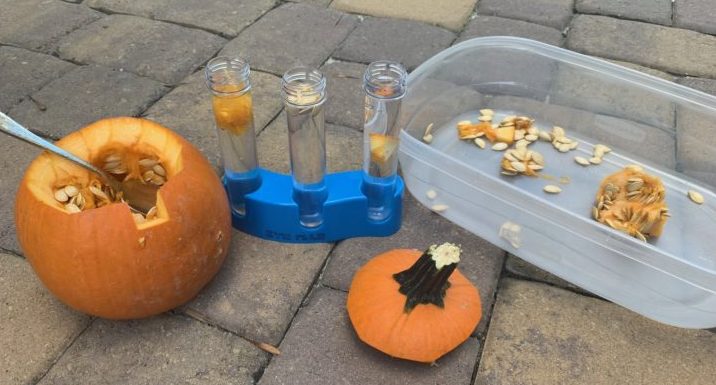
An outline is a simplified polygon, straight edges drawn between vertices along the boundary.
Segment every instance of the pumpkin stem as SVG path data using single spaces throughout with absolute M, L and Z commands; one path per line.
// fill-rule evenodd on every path
M 417 304 L 433 304 L 439 307 L 444 308 L 443 299 L 450 285 L 448 279 L 457 266 L 461 250 L 458 246 L 449 243 L 445 243 L 439 246 L 433 245 L 425 251 L 413 266 L 401 272 L 394 274 L 393 278 L 400 284 L 399 292 L 406 295 L 405 312 L 410 312 Z

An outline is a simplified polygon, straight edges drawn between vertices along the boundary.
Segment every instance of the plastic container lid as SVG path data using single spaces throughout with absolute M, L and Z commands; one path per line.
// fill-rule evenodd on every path
M 440 214 L 484 239 L 576 285 L 655 320 L 680 327 L 707 328 L 716 326 L 716 195 L 716 126 L 716 97 L 604 61 L 534 41 L 510 37 L 491 37 L 469 40 L 445 50 L 418 67 L 408 78 L 408 93 L 403 103 L 400 163 L 408 190 L 427 208 L 439 204 L 449 207 Z M 660 177 L 666 189 L 666 201 L 672 215 L 660 237 L 644 242 L 595 221 L 590 215 L 601 179 L 631 164 L 639 164 L 648 174 Z M 461 119 L 476 122 L 482 108 L 495 110 L 495 123 L 508 114 L 534 118 L 538 129 L 549 131 L 555 124 L 564 128 L 568 136 L 581 142 L 577 150 L 559 153 L 547 142 L 536 141 L 529 148 L 543 154 L 546 163 L 541 178 L 501 175 L 499 163 L 504 153 L 458 139 L 456 125 Z M 600 143 L 613 148 L 600 165 L 581 166 L 574 161 L 574 156 L 591 157 L 594 144 Z M 701 193 L 706 201 L 699 206 L 687 197 L 689 189 Z M 563 191 L 554 195 L 544 193 L 543 187 L 548 184 L 559 185 Z M 427 126 L 432 124 L 432 143 L 421 141 Z M 437 191 L 437 198 L 429 199 L 427 190 Z

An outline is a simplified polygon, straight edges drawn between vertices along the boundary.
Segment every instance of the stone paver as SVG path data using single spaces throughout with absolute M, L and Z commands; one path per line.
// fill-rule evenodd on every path
M 616 305 L 541 284 L 506 279 L 502 282 L 476 379 L 475 385 L 522 384 L 695 384 L 712 384 L 715 374 L 716 334 L 701 330 L 690 330 L 671 327 L 651 321 Z
M 33 50 L 49 53 L 54 51 L 56 43 L 61 37 L 74 30 L 103 16 L 102 14 L 81 5 L 76 5 L 57 0 L 25 0 L 21 1 L 9 0 L 0 0 L 0 44 L 9 44 Z
M 690 29 L 711 34 L 716 34 L 716 23 L 713 22 L 716 17 L 716 9 L 712 0 L 675 0 L 674 7 L 674 25 L 681 28 Z
M 198 297 L 187 305 L 186 310 L 191 314 L 198 313 L 200 317 L 253 341 L 278 345 L 298 308 L 322 266 L 331 248 L 331 244 L 285 244 L 263 240 L 238 232 L 234 232 L 232 242 L 231 250 L 223 267 L 210 285 L 201 292 Z
M 203 29 L 230 36 L 236 36 L 241 30 L 249 25 L 274 6 L 276 0 L 231 1 L 221 0 L 156 0 L 152 1 L 136 0 L 88 0 L 86 5 L 97 9 L 114 13 L 131 14 Z
M 246 29 L 236 38 L 227 44 L 220 55 L 248 57 L 253 68 L 281 75 L 291 67 L 299 65 L 317 67 L 327 59 L 331 53 L 355 27 L 357 21 L 356 17 L 329 9 L 324 9 L 305 4 L 287 3 L 271 11 L 255 23 Z
M 75 62 L 99 64 L 149 77 L 168 84 L 174 84 L 190 74 L 199 66 L 219 50 L 226 40 L 220 37 L 204 31 L 183 27 L 173 24 L 145 19 L 140 17 L 121 15 L 111 15 L 78 30 L 63 38 L 59 44 L 58 51 L 61 57 Z
M 581 52 L 612 59 L 627 61 L 678 74 L 695 76 L 716 77 L 716 63 L 712 59 L 716 52 L 716 37 L 692 31 L 655 25 L 641 22 L 622 20 L 603 16 L 579 15 L 574 18 L 567 36 L 567 48 Z
M 205 84 L 203 69 L 183 80 L 181 84 L 162 98 L 146 111 L 145 116 L 175 130 L 195 145 L 209 160 L 213 165 L 220 165 L 220 153 L 212 109 L 212 101 L 210 92 Z M 259 132 L 278 114 L 282 107 L 279 91 L 280 87 L 280 79 L 273 75 L 261 72 L 253 71 L 251 77 L 255 130 Z
M 4 135 L 0 141 L 0 167 L 3 171 L 0 175 L 0 250 L 11 251 L 18 254 L 22 253 L 16 237 L 15 220 L 15 200 L 17 189 L 26 169 L 29 164 L 41 151 L 35 147 L 10 137 Z
M 167 90 L 158 82 L 129 73 L 91 65 L 76 68 L 46 86 L 31 96 L 36 102 L 26 99 L 8 112 L 19 122 L 27 127 L 44 135 L 54 138 L 59 138 L 94 121 L 108 116 L 137 115 L 143 111 Z
M 90 323 L 90 318 L 72 310 L 59 302 L 42 286 L 26 260 L 15 256 L 0 253 L 0 326 L 0 339 L 3 347 L 0 352 L 0 383 L 9 385 L 16 384 L 33 384 L 44 374 L 75 338 Z
M 505 269 L 510 273 L 521 278 L 525 278 L 530 280 L 547 283 L 551 285 L 569 289 L 574 291 L 585 292 L 584 290 L 552 274 L 533 265 L 518 257 L 508 253 L 505 263 Z
M 624 19 L 630 19 L 644 21 L 658 24 L 671 25 L 672 11 L 672 4 L 671 0 L 575 0 L 575 10 L 580 13 L 613 16 Z
M 589 72 L 567 65 L 561 65 L 556 73 L 552 99 L 554 103 L 633 120 L 660 127 L 673 128 L 675 107 L 671 101 L 653 94 L 651 90 L 638 89 L 631 85 L 618 80 L 607 82 L 601 74 L 596 72 Z
M 676 82 L 682 85 L 711 94 L 716 96 L 716 79 L 710 79 L 690 77 L 684 77 L 676 80 Z
M 491 309 L 497 280 L 499 276 L 505 252 L 432 212 L 421 205 L 406 191 L 403 207 L 404 211 L 402 227 L 395 235 L 384 238 L 367 237 L 350 239 L 340 242 L 333 251 L 323 277 L 323 284 L 341 290 L 348 290 L 354 274 L 361 266 L 374 256 L 394 248 L 408 248 L 425 249 L 431 245 L 446 242 L 460 244 L 463 251 L 459 269 L 480 291 L 483 308 L 483 318 L 475 331 L 479 333 L 484 332 Z
M 326 124 L 325 129 L 326 153 L 327 168 L 328 172 L 333 172 L 353 170 L 359 170 L 362 166 L 362 156 L 363 134 L 351 128 L 332 124 Z M 290 171 L 287 121 L 285 113 L 281 113 L 266 129 L 259 134 L 257 144 L 260 166 L 277 172 L 286 173 Z
M 625 151 L 630 154 L 670 168 L 675 166 L 676 141 L 672 133 L 656 127 L 642 124 L 629 120 L 604 115 L 600 115 L 587 111 L 556 104 L 547 104 L 531 99 L 506 96 L 500 96 L 488 100 L 486 106 L 490 108 L 511 110 L 521 114 L 525 114 L 544 121 L 546 125 L 561 125 L 568 133 L 573 130 L 593 142 L 606 144 L 618 151 Z
M 335 0 L 331 3 L 331 7 L 344 11 L 381 17 L 387 17 L 419 21 L 444 27 L 456 32 L 461 29 L 472 12 L 477 0 L 452 0 L 448 2 L 438 2 L 431 0 L 394 0 L 390 1 L 376 0 Z
M 478 14 L 483 15 L 493 15 L 527 21 L 548 26 L 562 30 L 566 27 L 572 16 L 574 4 L 574 0 L 481 0 L 478 4 Z
M 362 86 L 363 75 L 368 65 L 355 63 L 341 62 L 334 62 L 329 64 L 324 65 L 321 70 L 327 78 L 327 91 L 328 99 L 326 103 L 326 121 L 329 122 L 362 130 L 364 122 L 364 103 L 365 93 Z
M 616 60 L 604 59 L 615 64 L 619 65 L 654 76 L 670 81 L 674 81 L 676 77 L 668 73 L 658 70 L 652 68 L 646 67 L 640 65 L 622 61 Z
M 470 21 L 460 35 L 457 42 L 461 42 L 475 37 L 492 36 L 513 36 L 527 38 L 558 46 L 563 44 L 563 36 L 560 30 L 542 25 L 523 21 L 494 16 L 478 15 Z
M 0 47 L 0 110 L 6 111 L 19 102 L 26 96 L 39 89 L 47 83 L 69 71 L 76 66 L 52 56 L 8 46 Z
M 410 71 L 426 60 L 450 45 L 455 38 L 455 34 L 442 28 L 437 27 L 418 22 L 385 18 L 366 17 L 352 32 L 333 56 L 339 59 L 356 62 L 369 63 L 376 60 L 394 60 L 400 62 Z
M 302 3 L 323 7 L 327 7 L 333 0 L 287 0 L 289 1 L 298 3 Z
M 282 354 L 274 357 L 260 380 L 258 385 L 302 385 L 367 384 L 398 385 L 407 384 L 418 385 L 439 384 L 466 385 L 470 383 L 478 352 L 478 341 L 472 337 L 455 350 L 438 360 L 435 366 L 416 363 L 391 358 L 359 341 L 353 330 L 345 310 L 346 294 L 341 292 L 327 288 L 318 288 L 311 296 L 309 304 L 301 309 L 280 347 Z
M 159 384 L 234 384 L 249 385 L 254 383 L 253 377 L 267 361 L 267 354 L 246 341 L 234 335 L 183 316 L 160 315 L 146 320 L 121 322 L 97 320 L 82 334 L 48 373 L 39 384 L 126 384 L 130 385 Z

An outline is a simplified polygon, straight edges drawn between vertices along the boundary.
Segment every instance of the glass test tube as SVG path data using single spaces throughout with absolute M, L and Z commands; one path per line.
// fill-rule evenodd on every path
M 391 201 L 395 192 L 395 185 L 397 177 L 398 152 L 400 128 L 397 123 L 401 107 L 402 99 L 406 91 L 406 82 L 407 72 L 400 63 L 388 61 L 378 61 L 370 64 L 364 74 L 363 85 L 366 94 L 365 98 L 363 166 L 364 175 L 362 189 L 368 200 L 368 216 L 371 220 L 380 221 L 387 219 L 392 213 Z
M 324 108 L 326 80 L 323 74 L 313 68 L 297 67 L 287 71 L 283 76 L 282 83 L 282 93 L 287 115 L 291 169 L 293 181 L 293 196 L 299 208 L 299 220 L 302 225 L 308 227 L 316 227 L 321 225 L 323 221 L 323 204 L 327 197 L 327 191 L 325 187 L 324 178 L 326 171 L 326 162 Z
M 218 57 L 213 59 L 207 64 L 205 72 L 207 85 L 212 93 L 212 103 L 215 121 L 217 129 L 222 160 L 225 176 L 229 186 L 229 196 L 233 210 L 241 215 L 245 215 L 244 195 L 256 190 L 260 183 L 257 167 L 256 143 L 253 116 L 251 88 L 249 77 L 250 71 L 249 65 L 246 60 L 239 58 Z

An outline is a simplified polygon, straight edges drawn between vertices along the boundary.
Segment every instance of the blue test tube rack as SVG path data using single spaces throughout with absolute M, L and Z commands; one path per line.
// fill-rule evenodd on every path
M 381 221 L 370 220 L 368 216 L 368 200 L 363 191 L 363 174 L 362 170 L 330 173 L 325 176 L 325 191 L 309 191 L 308 194 L 323 195 L 314 198 L 320 200 L 325 198 L 322 211 L 323 221 L 319 226 L 310 228 L 300 224 L 296 190 L 293 185 L 291 175 L 282 174 L 260 168 L 254 179 L 224 177 L 224 184 L 230 197 L 243 196 L 245 211 L 243 215 L 235 211 L 232 214 L 232 224 L 236 229 L 260 238 L 274 241 L 290 243 L 314 243 L 333 242 L 354 237 L 379 237 L 392 235 L 399 230 L 401 223 L 404 186 L 402 179 L 397 176 L 393 189 L 393 198 L 391 202 L 391 216 Z M 257 189 L 245 195 L 247 184 L 253 186 L 260 185 Z

